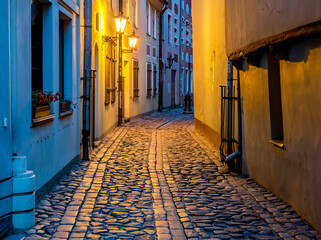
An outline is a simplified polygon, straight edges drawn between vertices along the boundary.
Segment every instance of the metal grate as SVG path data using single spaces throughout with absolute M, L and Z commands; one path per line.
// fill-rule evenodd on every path
M 234 152 L 238 149 L 238 143 L 235 137 L 235 107 L 237 103 L 236 90 L 235 86 L 220 86 L 221 90 L 221 140 L 220 149 L 221 161 L 225 161 L 226 157 L 230 154 Z

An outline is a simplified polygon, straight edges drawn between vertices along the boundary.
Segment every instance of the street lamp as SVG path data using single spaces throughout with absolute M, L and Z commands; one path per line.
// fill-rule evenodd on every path
M 168 66 L 165 66 L 166 69 L 170 69 L 172 66 L 174 60 L 175 59 L 171 56 L 167 58 Z
M 116 25 L 116 32 L 119 34 L 123 34 L 125 29 L 125 28 L 128 18 L 124 16 L 121 14 L 120 14 L 114 18 Z
M 122 125 L 123 119 L 123 107 L 124 103 L 123 94 L 123 90 L 122 65 L 122 54 L 125 53 L 132 53 L 133 49 L 134 48 L 135 48 L 139 37 L 135 35 L 134 31 L 133 34 L 129 36 L 129 41 L 130 49 L 124 49 L 123 51 L 122 44 L 122 37 L 124 33 L 126 25 L 128 18 L 124 16 L 123 16 L 121 12 L 119 15 L 114 18 L 116 26 L 116 31 L 118 35 L 114 36 L 102 36 L 102 39 L 103 43 L 107 42 L 111 42 L 116 45 L 118 39 L 119 50 L 118 69 L 118 125 Z
M 130 48 L 128 49 L 123 49 L 122 52 L 125 53 L 132 53 L 134 48 L 136 47 L 139 37 L 135 35 L 135 32 L 134 32 L 129 36 L 128 35 L 129 45 Z
M 134 49 L 136 47 L 138 40 L 139 37 L 135 35 L 135 31 L 133 31 L 132 35 L 129 36 L 129 45 L 131 49 Z

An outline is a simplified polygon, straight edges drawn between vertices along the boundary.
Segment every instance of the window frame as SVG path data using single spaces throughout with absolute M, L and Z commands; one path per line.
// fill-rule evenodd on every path
M 151 62 L 147 62 L 146 65 L 146 97 L 149 98 L 152 96 L 152 77 L 153 73 L 152 64 Z
M 135 99 L 139 98 L 139 60 L 137 59 L 133 59 L 133 99 Z
M 158 74 L 157 69 L 157 64 L 153 63 L 152 65 L 153 75 L 153 93 L 152 97 L 155 98 L 157 94 L 157 72 Z

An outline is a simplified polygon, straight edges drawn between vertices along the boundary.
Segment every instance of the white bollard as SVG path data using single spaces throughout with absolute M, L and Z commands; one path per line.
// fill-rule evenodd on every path
M 16 156 L 18 157 L 13 157 L 13 185 L 12 208 L 12 212 L 13 230 L 15 233 L 19 233 L 25 230 L 33 227 L 35 222 L 35 176 L 33 171 L 27 171 L 26 157 Z

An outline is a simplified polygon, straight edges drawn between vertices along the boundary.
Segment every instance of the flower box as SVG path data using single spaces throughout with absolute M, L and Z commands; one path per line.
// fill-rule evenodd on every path
M 70 110 L 71 103 L 70 102 L 68 103 L 61 103 L 59 104 L 60 110 L 60 112 L 65 112 Z
M 33 115 L 32 113 L 34 119 L 39 118 L 41 118 L 49 115 L 51 110 L 51 109 L 49 105 L 46 106 L 34 107 L 33 106 L 32 111 Z

